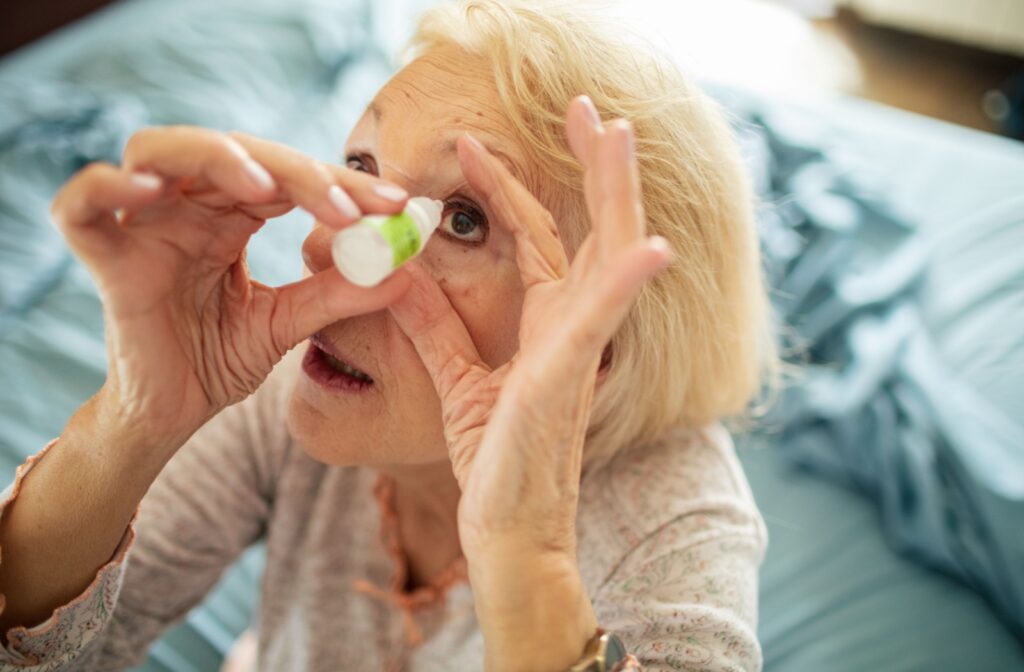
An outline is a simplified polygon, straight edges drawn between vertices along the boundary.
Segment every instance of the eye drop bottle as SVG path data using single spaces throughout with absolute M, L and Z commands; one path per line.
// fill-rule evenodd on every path
M 339 271 L 353 284 L 364 287 L 376 286 L 401 265 L 421 252 L 431 235 L 440 224 L 443 207 L 442 202 L 424 197 L 416 197 L 408 200 L 404 211 L 394 215 L 371 215 L 337 233 L 332 242 L 332 258 Z

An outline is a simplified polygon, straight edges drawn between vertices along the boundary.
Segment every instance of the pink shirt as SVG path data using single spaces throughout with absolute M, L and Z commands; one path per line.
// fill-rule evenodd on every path
M 310 459 L 289 435 L 283 418 L 291 385 L 279 368 L 254 395 L 222 412 L 194 435 L 165 468 L 147 494 L 112 558 L 82 594 L 35 628 L 11 628 L 0 649 L 0 670 L 118 670 L 144 662 L 149 645 L 200 601 L 246 547 L 263 538 L 268 545 L 259 616 L 259 669 L 269 671 L 406 670 L 414 672 L 482 669 L 484 648 L 461 558 L 425 587 L 405 593 L 405 560 L 397 547 L 390 481 L 367 467 L 331 467 Z M 765 550 L 766 532 L 726 431 L 718 424 L 698 430 L 678 428 L 652 443 L 621 451 L 606 468 L 583 476 L 577 525 L 579 565 L 600 625 L 619 634 L 642 670 L 761 670 L 762 658 L 756 635 L 757 571 Z M 61 446 L 57 438 L 19 468 L 15 481 L 0 498 L 0 514 L 14 500 L 33 465 Z

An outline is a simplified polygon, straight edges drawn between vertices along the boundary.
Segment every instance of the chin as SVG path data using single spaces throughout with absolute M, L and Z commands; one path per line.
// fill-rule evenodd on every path
M 447 459 L 447 451 L 439 414 L 427 423 L 409 422 L 390 416 L 367 417 L 356 413 L 356 409 L 341 408 L 329 417 L 309 403 L 293 390 L 289 396 L 286 421 L 289 434 L 311 459 L 333 466 L 383 466 L 393 464 L 421 464 Z

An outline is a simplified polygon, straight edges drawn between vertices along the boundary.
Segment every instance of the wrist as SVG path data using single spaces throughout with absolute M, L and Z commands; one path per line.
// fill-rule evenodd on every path
M 577 662 L 597 630 L 598 624 L 589 600 L 560 596 L 550 593 L 540 594 L 534 608 L 525 615 L 525 621 L 498 623 L 484 632 L 485 644 L 485 669 L 489 672 L 564 672 Z
M 515 570 L 502 569 L 509 566 L 507 553 L 503 559 L 494 560 L 487 569 L 475 571 L 470 561 L 470 575 L 478 617 L 485 642 L 485 669 L 489 672 L 547 671 L 564 672 L 580 658 L 587 644 L 597 631 L 598 623 L 574 559 L 565 556 L 542 558 L 534 562 L 519 564 Z
M 68 443 L 69 433 L 74 437 L 74 443 L 93 454 L 101 456 L 108 469 L 151 482 L 194 431 L 168 432 L 151 426 L 143 419 L 134 417 L 120 400 L 115 391 L 104 385 L 72 418 L 62 437 L 62 443 Z

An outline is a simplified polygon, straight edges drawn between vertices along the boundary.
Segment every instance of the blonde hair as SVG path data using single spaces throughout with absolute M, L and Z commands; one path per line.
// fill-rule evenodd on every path
M 584 456 L 584 469 L 603 463 L 625 446 L 647 441 L 680 424 L 693 427 L 745 415 L 768 376 L 774 377 L 776 355 L 754 221 L 754 199 L 735 143 L 720 109 L 649 45 L 642 49 L 576 6 L 565 3 L 465 0 L 432 8 L 422 17 L 406 55 L 409 60 L 434 49 L 457 48 L 490 64 L 500 99 L 525 155 L 545 179 L 531 187 L 560 223 L 566 246 L 574 252 L 590 230 L 582 190 L 582 167 L 568 149 L 564 116 L 571 98 L 585 92 L 605 119 L 624 117 L 633 123 L 648 231 L 666 237 L 675 253 L 674 262 L 647 285 L 612 341 L 612 362 L 605 381 L 595 394 Z

